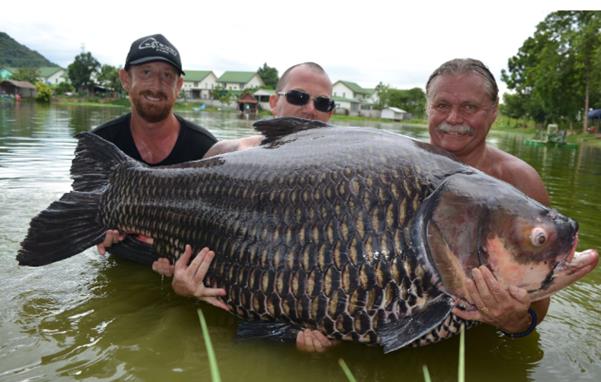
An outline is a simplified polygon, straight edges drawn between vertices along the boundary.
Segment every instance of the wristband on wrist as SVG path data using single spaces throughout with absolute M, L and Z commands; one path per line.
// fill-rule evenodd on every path
M 534 331 L 538 323 L 537 316 L 536 312 L 531 308 L 527 309 L 531 319 L 531 320 L 530 324 L 526 330 L 522 332 L 514 333 L 509 333 L 502 330 L 499 330 L 506 336 L 512 338 L 519 338 L 527 336 Z

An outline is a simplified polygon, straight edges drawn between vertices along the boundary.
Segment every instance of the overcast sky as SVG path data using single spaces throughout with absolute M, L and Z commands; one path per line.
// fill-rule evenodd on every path
M 430 73 L 444 61 L 458 57 L 471 57 L 481 59 L 496 76 L 502 90 L 506 87 L 500 80 L 501 69 L 506 68 L 508 58 L 516 54 L 524 41 L 534 33 L 536 26 L 551 12 L 568 9 L 594 9 L 598 1 L 578 0 L 548 0 L 540 1 L 518 0 L 491 1 L 481 0 L 412 1 L 415 5 L 402 1 L 270 0 L 150 1 L 112 0 L 75 2 L 71 0 L 17 1 L 3 2 L 0 17 L 0 29 L 22 44 L 37 51 L 53 62 L 65 68 L 82 50 L 89 51 L 102 64 L 123 66 L 129 47 L 133 40 L 148 34 L 163 33 L 178 49 L 182 57 L 184 70 L 212 70 L 218 76 L 227 70 L 254 71 L 265 63 L 278 69 L 280 75 L 288 66 L 305 61 L 315 61 L 324 67 L 332 79 L 353 81 L 366 88 L 375 87 L 380 81 L 397 88 L 423 87 Z

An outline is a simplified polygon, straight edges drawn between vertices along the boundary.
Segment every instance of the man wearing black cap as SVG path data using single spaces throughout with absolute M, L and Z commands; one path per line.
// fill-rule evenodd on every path
M 187 161 L 201 159 L 207 151 L 217 140 L 209 131 L 188 121 L 173 113 L 173 106 L 183 85 L 181 58 L 177 50 L 161 33 L 141 38 L 133 42 L 127 56 L 124 69 L 120 70 L 119 75 L 122 85 L 129 95 L 131 106 L 131 112 L 95 128 L 93 132 L 117 145 L 121 150 L 133 158 L 152 166 L 174 164 Z M 111 253 L 137 262 L 148 263 L 151 258 L 144 256 L 137 257 L 135 251 L 125 250 L 123 246 L 111 247 Z M 98 248 L 101 254 L 105 254 L 105 248 L 121 240 L 118 231 L 112 230 L 107 233 L 105 240 Z
M 120 77 L 124 87 L 128 92 L 132 105 L 132 113 L 97 128 L 94 132 L 115 143 L 126 153 L 151 165 L 170 164 L 201 158 L 216 141 L 209 132 L 174 115 L 171 110 L 183 82 L 179 75 L 183 73 L 178 52 L 161 34 L 142 38 L 133 43 L 126 61 L 125 69 L 120 71 Z M 329 120 L 333 109 L 329 97 L 332 91 L 331 81 L 323 69 L 315 63 L 301 63 L 286 71 L 278 83 L 278 90 L 284 95 L 288 88 L 297 90 L 309 97 L 305 102 L 290 103 L 281 94 L 270 99 L 275 116 L 294 116 L 325 121 Z M 227 305 L 217 297 L 226 295 L 223 288 L 205 288 L 202 280 L 215 254 L 205 247 L 188 266 L 192 254 L 188 246 L 185 253 L 175 267 L 166 261 L 155 261 L 152 268 L 161 274 L 171 276 L 175 274 L 173 287 L 177 294 L 196 297 L 215 306 L 228 310 Z M 301 350 L 313 352 L 325 350 L 335 344 L 320 332 L 306 329 L 297 334 L 297 347 Z M 237 140 L 228 141 L 213 148 L 208 156 L 255 146 L 260 143 L 261 137 L 253 136 Z M 185 145 L 185 154 L 194 153 L 193 157 L 178 155 L 173 158 L 187 123 L 205 135 L 193 136 L 202 139 Z M 121 241 L 123 237 L 118 231 L 112 230 L 107 233 L 106 239 L 98 248 L 101 253 L 105 253 L 105 248 Z M 139 129 L 143 137 L 158 138 L 151 147 L 138 144 Z M 316 97 L 324 98 L 328 104 L 327 110 L 315 109 Z M 162 146 L 161 137 L 172 138 L 171 145 L 162 145 L 169 150 L 157 151 Z M 164 91 L 165 95 L 151 89 L 146 83 L 151 83 Z M 135 260 L 130 253 L 120 250 L 121 256 Z M 111 248 L 111 253 L 115 253 L 116 246 Z M 193 275 L 182 277 L 181 273 Z
M 152 166 L 173 164 L 191 160 L 201 159 L 205 153 L 217 140 L 210 132 L 174 114 L 172 109 L 183 84 L 181 59 L 178 51 L 163 35 L 157 34 L 140 38 L 133 43 L 127 56 L 124 69 L 120 69 L 119 76 L 122 84 L 129 96 L 132 108 L 131 112 L 96 128 L 93 132 L 114 143 L 127 154 Z

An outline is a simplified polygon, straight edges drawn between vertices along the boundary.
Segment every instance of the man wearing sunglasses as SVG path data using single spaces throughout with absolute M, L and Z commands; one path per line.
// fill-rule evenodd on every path
M 270 97 L 270 104 L 274 117 L 295 117 L 328 122 L 335 108 L 335 102 L 331 99 L 332 89 L 332 84 L 327 74 L 321 66 L 312 62 L 306 62 L 292 66 L 286 70 L 276 85 L 276 93 Z M 202 249 L 196 257 L 190 262 L 192 253 L 190 247 L 186 246 L 185 254 L 172 266 L 166 258 L 160 259 L 153 264 L 153 270 L 163 275 L 173 276 L 172 287 L 177 294 L 190 297 L 195 297 L 216 306 L 227 310 L 227 306 L 217 297 L 225 295 L 225 289 L 211 289 L 204 286 L 203 281 L 215 253 L 207 248 Z M 322 352 L 337 343 L 329 339 L 321 332 L 307 329 L 298 333 L 296 341 L 297 348 L 302 351 L 311 352 Z M 258 146 L 263 138 L 262 134 L 238 139 L 219 141 L 205 154 L 205 158 L 219 154 L 241 150 Z
M 276 86 L 276 92 L 270 97 L 269 101 L 272 113 L 276 117 L 295 117 L 328 122 L 335 108 L 335 102 L 331 99 L 332 89 L 332 84 L 327 74 L 319 64 L 312 62 L 306 62 L 292 66 L 283 73 Z M 218 141 L 203 157 L 208 157 L 228 152 L 237 151 L 258 146 L 262 140 L 262 135 L 256 135 L 237 139 Z
M 549 205 L 549 198 L 542 181 L 535 169 L 522 160 L 496 148 L 487 145 L 486 137 L 497 115 L 498 103 L 498 89 L 494 76 L 482 62 L 472 59 L 454 59 L 443 64 L 433 72 L 426 86 L 428 123 L 431 143 L 452 153 L 461 161 L 514 186 L 529 196 L 545 205 Z M 550 302 L 549 298 L 531 303 L 526 290 L 518 288 L 503 289 L 485 265 L 472 270 L 473 281 L 469 279 L 466 286 L 470 301 L 478 310 L 465 311 L 455 308 L 454 313 L 463 319 L 480 321 L 496 327 L 510 337 L 522 337 L 528 335 L 545 316 Z

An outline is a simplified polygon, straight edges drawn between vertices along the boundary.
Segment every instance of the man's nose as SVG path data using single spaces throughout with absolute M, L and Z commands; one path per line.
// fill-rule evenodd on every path
M 460 124 L 463 122 L 463 117 L 460 111 L 460 107 L 452 107 L 448 115 L 447 116 L 446 120 L 448 123 L 453 125 Z
M 315 112 L 315 108 L 314 104 L 313 99 L 309 99 L 309 100 L 306 104 L 302 106 L 305 111 L 310 112 Z

